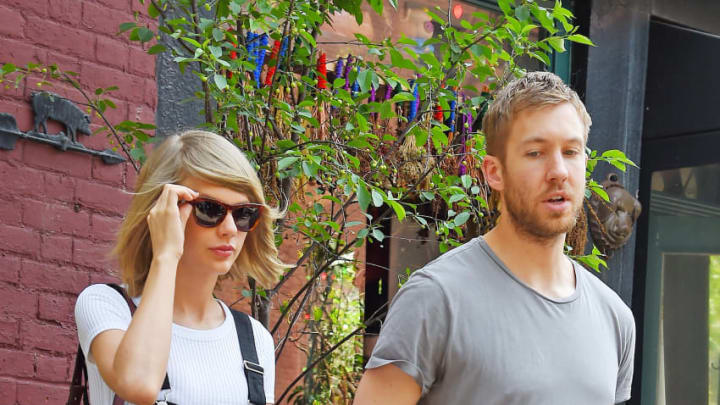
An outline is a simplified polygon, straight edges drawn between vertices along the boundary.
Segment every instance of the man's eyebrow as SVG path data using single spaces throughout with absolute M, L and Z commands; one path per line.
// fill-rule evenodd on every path
M 547 138 L 540 136 L 534 136 L 529 138 L 522 141 L 521 144 L 528 144 L 537 143 L 541 144 L 549 142 Z M 578 144 L 582 144 L 584 141 L 580 138 L 573 136 L 565 139 L 564 142 L 574 143 Z

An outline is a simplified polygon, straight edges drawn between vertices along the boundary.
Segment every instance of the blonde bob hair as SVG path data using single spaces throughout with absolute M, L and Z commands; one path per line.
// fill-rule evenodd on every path
M 569 103 L 575 108 L 584 127 L 584 136 L 586 142 L 592 121 L 583 103 L 575 91 L 565 84 L 560 77 L 550 72 L 528 72 L 525 76 L 510 82 L 499 91 L 489 107 L 482 121 L 482 129 L 486 139 L 486 149 L 488 154 L 504 160 L 507 140 L 511 124 L 515 115 L 525 110 L 530 110 L 547 106 Z
M 141 294 L 148 274 L 153 256 L 150 234 L 146 218 L 160 195 L 165 184 L 177 184 L 192 176 L 245 194 L 250 202 L 265 204 L 262 184 L 247 158 L 233 143 L 214 133 L 197 130 L 190 130 L 174 136 L 170 136 L 154 149 L 140 171 L 132 201 L 119 230 L 116 243 L 110 254 L 118 260 L 122 280 L 128 287 L 128 293 L 133 297 Z M 274 241 L 273 223 L 282 216 L 276 209 L 266 206 L 257 226 L 247 235 L 241 252 L 227 274 L 219 277 L 240 280 L 247 274 L 264 287 L 270 287 L 289 266 L 280 261 Z

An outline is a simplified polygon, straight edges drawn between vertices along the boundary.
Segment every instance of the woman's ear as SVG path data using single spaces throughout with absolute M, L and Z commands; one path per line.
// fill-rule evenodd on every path
M 499 192 L 502 192 L 504 188 L 503 171 L 502 163 L 498 157 L 490 155 L 486 155 L 483 160 L 482 165 L 482 170 L 485 180 L 492 189 Z

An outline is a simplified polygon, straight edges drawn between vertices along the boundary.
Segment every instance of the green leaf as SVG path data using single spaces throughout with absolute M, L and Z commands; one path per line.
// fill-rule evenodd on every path
M 424 192 L 421 192 L 422 198 L 423 196 L 426 200 L 430 201 L 434 200 L 435 196 L 433 192 L 426 191 L 422 191 Z
M 399 203 L 397 201 L 389 200 L 388 203 L 393 209 L 395 212 L 396 216 L 399 221 L 403 221 L 406 216 L 406 212 L 403 206 Z
M 360 89 L 363 93 L 369 91 L 372 84 L 372 79 L 371 70 L 366 69 L 358 73 L 357 79 Z
M 121 24 L 120 24 L 118 33 L 122 33 L 129 30 L 134 28 L 137 26 L 136 23 L 132 22 L 126 22 Z
M 385 236 L 383 232 L 379 229 L 374 229 L 372 232 L 373 237 L 380 242 L 382 242 Z
M 574 42 L 583 44 L 591 46 L 596 46 L 589 38 L 583 35 L 579 34 L 575 34 L 568 36 L 568 38 L 567 39 Z
M 383 204 L 383 197 L 381 193 L 375 189 L 372 189 L 372 201 L 374 206 L 377 207 L 381 207 Z
M 156 8 L 153 2 L 149 2 L 147 10 L 148 10 L 148 13 L 151 18 L 156 18 L 160 15 L 160 11 Z
M 139 27 L 137 30 L 137 35 L 140 42 L 144 43 L 149 41 L 153 39 L 154 35 L 154 32 L 144 27 Z
M 498 0 L 498 5 L 506 16 L 508 16 L 512 15 L 512 11 L 509 0 Z
M 463 226 L 461 225 L 465 224 L 470 217 L 470 212 L 466 211 L 464 211 L 457 215 L 454 219 L 454 223 L 456 227 Z
M 461 177 L 461 182 L 463 186 L 463 187 L 468 188 L 472 185 L 472 177 L 469 175 L 464 175 L 462 176 Z
M 358 202 L 360 206 L 363 211 L 367 211 L 369 206 L 371 197 L 365 185 L 361 183 L 357 185 L 357 196 Z
M 300 158 L 292 156 L 294 157 L 286 157 L 279 160 L 277 169 L 280 171 L 284 170 L 295 163 L 295 162 Z
M 307 31 L 303 30 L 299 30 L 298 33 L 307 41 L 309 45 L 313 48 L 317 47 L 316 41 L 315 40 Z
M 465 194 L 454 194 L 449 198 L 448 202 L 451 204 L 461 200 L 465 198 Z
M 227 86 L 227 81 L 225 75 L 221 74 L 215 74 L 214 77 L 214 81 L 220 91 L 224 90 Z
M 518 7 L 515 10 L 515 16 L 519 21 L 523 22 L 529 20 L 530 16 L 530 12 L 527 6 L 523 5 Z
M 369 232 L 369 230 L 368 228 L 364 228 L 359 231 L 358 230 L 357 237 L 359 239 L 364 239 L 368 236 Z
M 566 52 L 565 51 L 564 39 L 560 37 L 549 37 L 547 40 L 553 49 L 560 53 Z
M 167 50 L 165 46 L 161 44 L 156 44 L 148 49 L 148 54 L 153 55 L 161 53 L 166 51 Z
M 220 42 L 224 39 L 225 35 L 224 35 L 223 31 L 217 28 L 213 28 L 212 33 L 212 35 L 216 42 Z
M 213 55 L 215 59 L 217 59 L 221 58 L 222 54 L 222 50 L 221 47 L 213 46 L 209 46 L 208 49 L 209 49 L 211 54 Z
M 388 0 L 391 6 L 396 10 L 397 10 L 398 5 L 397 0 Z

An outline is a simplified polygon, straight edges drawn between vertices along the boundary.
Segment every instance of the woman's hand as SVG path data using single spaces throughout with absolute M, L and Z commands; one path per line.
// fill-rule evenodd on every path
M 161 257 L 168 257 L 179 260 L 183 253 L 185 227 L 192 209 L 190 204 L 177 205 L 180 200 L 191 201 L 198 197 L 198 193 L 187 187 L 174 184 L 165 184 L 160 196 L 147 217 L 154 258 Z

